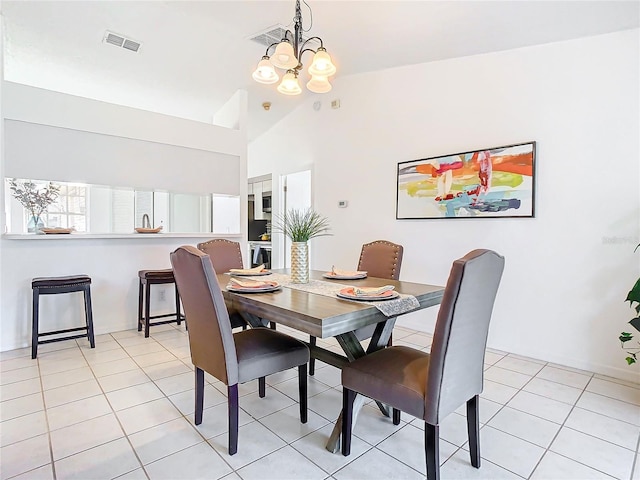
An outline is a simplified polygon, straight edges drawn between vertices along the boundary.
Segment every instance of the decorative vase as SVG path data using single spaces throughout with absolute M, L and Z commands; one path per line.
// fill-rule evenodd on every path
M 308 242 L 292 242 L 291 249 L 291 282 L 300 284 L 309 283 L 309 265 Z
M 37 233 L 35 234 L 41 233 L 40 229 L 45 227 L 45 225 L 42 219 L 42 217 L 38 216 L 31 216 L 27 225 L 28 234 L 29 233 Z

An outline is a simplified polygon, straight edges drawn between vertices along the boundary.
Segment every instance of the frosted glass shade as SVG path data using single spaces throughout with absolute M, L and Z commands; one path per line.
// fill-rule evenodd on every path
M 306 85 L 309 90 L 315 93 L 325 93 L 329 92 L 332 88 L 332 86 L 329 82 L 326 76 L 313 76 L 309 82 Z
M 308 73 L 313 76 L 323 76 L 327 77 L 336 74 L 336 67 L 332 62 L 331 58 L 324 48 L 320 47 L 314 56 L 312 63 L 308 69 Z
M 273 84 L 279 81 L 279 77 L 270 61 L 268 56 L 264 56 L 253 73 L 252 75 L 253 79 L 259 83 L 264 84 Z
M 295 55 L 293 48 L 290 42 L 286 41 L 282 41 L 277 45 L 274 53 L 271 58 L 271 63 L 276 67 L 284 69 L 290 69 L 295 68 L 298 64 L 298 60 Z
M 296 95 L 301 94 L 302 91 L 300 86 L 296 75 L 292 71 L 288 71 L 283 77 L 282 81 L 276 89 L 281 93 L 287 95 Z

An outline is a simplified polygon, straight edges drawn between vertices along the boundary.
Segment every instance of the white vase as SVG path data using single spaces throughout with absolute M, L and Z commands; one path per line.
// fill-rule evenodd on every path
M 293 242 L 291 246 L 291 282 L 300 284 L 309 283 L 309 265 L 308 242 Z

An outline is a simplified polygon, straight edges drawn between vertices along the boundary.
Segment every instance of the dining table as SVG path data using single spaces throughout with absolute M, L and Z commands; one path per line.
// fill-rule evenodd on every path
M 317 345 L 308 344 L 312 357 L 339 368 L 356 359 L 386 347 L 398 316 L 440 304 L 444 293 L 443 286 L 370 277 L 355 279 L 339 279 L 327 278 L 328 272 L 311 270 L 308 283 L 302 284 L 291 283 L 289 269 L 272 269 L 269 276 L 247 277 L 253 280 L 265 280 L 277 282 L 279 289 L 269 292 L 238 293 L 227 289 L 231 276 L 226 272 L 217 275 L 224 297 L 253 327 L 265 326 L 271 321 L 321 339 L 335 337 L 345 354 L 340 354 Z M 368 301 L 340 298 L 338 294 L 348 288 L 371 288 L 391 285 L 399 295 L 387 300 Z M 340 451 L 341 417 L 340 413 L 326 446 L 327 450 L 335 453 Z M 357 420 L 357 414 L 366 400 L 358 395 L 354 403 L 353 422 Z M 373 333 L 366 349 L 361 341 L 368 337 L 369 331 L 364 339 L 361 333 L 368 327 Z M 388 407 L 378 404 L 384 415 L 389 416 Z

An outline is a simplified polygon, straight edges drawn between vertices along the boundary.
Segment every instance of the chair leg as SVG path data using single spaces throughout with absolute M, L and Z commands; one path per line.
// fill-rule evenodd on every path
M 142 330 L 143 308 L 143 303 L 144 299 L 143 292 L 143 287 L 142 280 L 139 280 L 139 290 L 138 317 L 138 331 Z
M 398 409 L 393 408 L 392 410 L 393 412 L 393 424 L 395 425 L 399 425 L 400 423 L 401 415 L 401 411 Z
M 311 357 L 309 361 L 309 376 L 313 376 L 315 372 L 315 358 Z M 316 337 L 312 336 L 310 336 L 310 340 L 309 342 L 310 346 L 316 346 L 316 341 L 317 341 Z
M 237 453 L 238 439 L 238 431 L 239 427 L 238 418 L 239 413 L 238 394 L 238 384 L 228 386 L 228 414 L 229 436 L 229 446 L 228 444 L 229 455 L 233 455 Z
M 84 289 L 84 294 L 85 316 L 87 328 L 87 334 L 90 345 L 91 348 L 95 348 L 95 340 L 93 322 L 92 309 L 91 294 L 89 284 Z
M 343 456 L 349 456 L 350 454 L 352 430 L 353 406 L 356 392 L 343 387 L 343 400 L 342 423 L 342 452 Z
M 263 399 L 266 395 L 266 378 L 264 377 L 259 377 L 258 381 L 259 387 L 259 397 Z
M 439 466 L 439 427 L 425 422 L 425 448 L 426 460 L 427 480 L 439 480 L 440 471 Z
M 144 328 L 145 330 L 145 338 L 149 338 L 150 320 L 150 284 L 147 280 L 145 287 L 145 320 L 144 318 L 145 324 Z
M 298 369 L 299 391 L 299 397 L 300 415 L 301 423 L 307 423 L 308 416 L 307 396 L 307 363 L 299 366 Z
M 204 389 L 204 371 L 196 366 L 195 368 L 195 424 L 198 425 L 202 423 L 203 411 Z
M 175 293 L 176 313 L 177 325 L 181 325 L 182 318 L 181 314 L 180 303 L 180 299 L 178 291 L 177 284 L 175 284 Z
M 476 468 L 480 468 L 480 456 L 479 433 L 479 396 L 477 395 L 467 401 L 466 405 L 467 415 L 467 425 L 471 463 Z
M 39 287 L 34 287 L 32 293 L 33 297 L 32 302 L 32 342 L 32 359 L 35 359 L 37 357 L 39 324 Z

